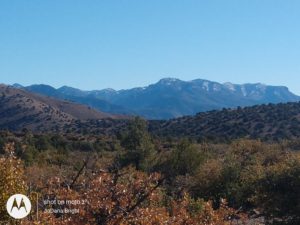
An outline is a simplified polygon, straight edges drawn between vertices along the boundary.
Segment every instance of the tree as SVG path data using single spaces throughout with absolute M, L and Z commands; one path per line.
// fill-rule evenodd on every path
M 180 175 L 193 174 L 200 165 L 203 159 L 200 152 L 197 150 L 196 146 L 192 145 L 188 140 L 183 140 L 178 144 L 176 148 L 173 152 L 171 156 L 170 165 L 171 163 L 171 168 L 170 168 L 174 176 L 175 175 Z
M 155 152 L 153 143 L 150 134 L 148 133 L 146 121 L 138 117 L 136 117 L 129 125 L 128 130 L 123 136 L 121 141 L 121 145 L 125 148 L 127 152 L 121 158 L 121 163 L 125 166 L 129 164 L 133 164 L 136 168 L 141 170 L 148 171 L 150 170 L 153 164 L 154 160 L 154 154 Z

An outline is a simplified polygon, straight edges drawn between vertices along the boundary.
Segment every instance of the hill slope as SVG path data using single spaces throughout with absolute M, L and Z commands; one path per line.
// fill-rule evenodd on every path
M 62 101 L 28 92 L 5 85 L 0 85 L 0 128 L 4 129 L 17 130 L 25 128 L 35 131 L 42 131 L 46 130 L 49 131 L 60 130 L 65 126 L 72 123 L 76 120 L 83 120 L 94 119 L 96 120 L 106 118 L 118 118 L 118 116 L 96 111 L 86 106 L 65 101 Z
M 229 83 L 220 84 L 220 83 L 200 79 L 189 81 L 184 81 L 172 78 L 165 78 L 154 84 L 141 88 L 136 88 L 125 90 L 116 91 L 112 89 L 107 89 L 96 91 L 85 91 L 65 86 L 58 89 L 43 85 L 35 85 L 24 88 L 27 90 L 62 99 L 66 99 L 81 103 L 106 112 L 138 115 L 150 119 L 165 119 L 174 118 L 186 115 L 194 115 L 199 112 L 225 108 L 231 108 L 239 106 L 248 106 L 266 103 L 279 103 L 300 101 L 300 97 L 293 94 L 286 87 L 280 86 L 270 86 L 258 83 L 256 84 L 246 84 L 240 85 Z
M 167 137 L 185 137 L 197 139 L 200 141 L 206 139 L 226 141 L 243 137 L 250 138 L 257 138 L 266 140 L 289 139 L 300 137 L 300 103 L 281 103 L 274 105 L 276 104 L 261 105 L 235 109 L 224 109 L 220 111 L 212 111 L 198 114 L 194 116 L 189 116 L 163 121 L 150 121 L 150 131 L 155 135 Z

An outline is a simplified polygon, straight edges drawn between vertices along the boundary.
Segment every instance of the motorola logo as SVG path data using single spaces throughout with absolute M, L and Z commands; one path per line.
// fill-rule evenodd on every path
M 29 215 L 29 214 L 31 210 L 31 203 L 27 196 L 20 194 L 15 194 L 9 198 L 6 205 L 7 211 L 10 216 L 15 219 L 22 219 Z

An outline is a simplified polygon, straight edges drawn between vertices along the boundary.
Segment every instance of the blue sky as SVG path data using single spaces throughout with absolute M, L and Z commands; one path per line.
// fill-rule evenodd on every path
M 235 83 L 260 82 L 276 85 L 286 85 L 294 92 L 300 95 L 300 12 L 300 1 L 296 0 L 153 0 L 83 0 L 79 1 L 75 0 L 0 0 L 0 82 L 9 84 L 17 82 L 26 85 L 37 83 L 46 83 L 56 87 L 67 85 L 85 89 L 98 89 L 110 87 L 118 89 L 149 85 L 164 77 L 174 77 L 185 80 L 201 78 L 222 82 L 229 81 Z

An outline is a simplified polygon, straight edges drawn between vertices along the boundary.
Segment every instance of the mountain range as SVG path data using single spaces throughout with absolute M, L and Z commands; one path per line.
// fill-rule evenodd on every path
M 43 85 L 36 85 L 24 88 L 20 86 L 16 87 L 4 85 L 0 85 L 0 129 L 6 129 L 14 131 L 19 131 L 26 129 L 35 132 L 39 132 L 88 133 L 98 135 L 117 135 L 126 129 L 131 117 L 117 114 L 113 114 L 97 110 L 89 106 L 75 102 L 63 100 L 64 96 L 73 96 L 73 99 L 85 100 L 91 98 L 97 102 L 105 104 L 110 107 L 119 107 L 98 96 L 108 91 L 108 90 L 90 92 L 89 94 L 81 90 L 65 87 L 58 89 Z M 227 141 L 244 137 L 257 139 L 258 138 L 266 140 L 292 139 L 300 136 L 300 102 L 276 103 L 272 103 L 249 106 L 230 108 L 200 112 L 190 116 L 186 116 L 165 120 L 148 120 L 149 130 L 154 136 L 168 137 L 177 139 L 184 137 L 195 139 L 199 141 L 206 140 Z M 297 100 L 298 97 L 289 92 L 287 88 L 283 87 L 279 87 L 265 86 L 260 84 L 252 85 L 235 85 L 227 84 L 211 86 L 204 84 L 207 92 L 217 92 L 227 93 L 226 88 L 234 92 L 242 92 L 242 96 L 259 101 L 279 101 L 283 102 L 288 101 Z M 135 91 L 141 93 L 146 89 L 150 90 L 155 88 L 159 90 L 159 86 L 162 88 L 161 92 L 165 93 L 165 86 L 172 86 L 173 94 L 183 95 L 179 90 L 175 91 L 174 84 L 175 80 L 163 80 L 161 84 L 136 90 L 127 90 L 127 92 Z M 48 92 L 47 96 L 36 93 L 37 92 Z M 167 104 L 165 95 L 160 99 Z M 186 98 L 180 98 L 179 105 Z M 177 89 L 184 88 L 179 83 Z M 224 90 L 217 91 L 216 88 L 224 88 Z M 111 95 L 117 91 L 109 90 Z M 187 86 L 182 93 L 187 93 Z M 28 91 L 31 87 L 36 92 Z M 225 95 L 220 97 L 227 98 L 229 97 Z M 163 104 L 161 102 L 161 107 L 165 109 Z M 257 87 L 250 91 L 253 86 Z M 198 83 L 196 88 L 200 88 Z M 136 100 L 140 97 L 136 95 Z M 238 102 L 242 105 L 244 102 Z
M 288 88 L 283 86 L 272 86 L 259 83 L 251 84 L 243 84 L 221 83 L 200 79 L 189 81 L 184 81 L 173 78 L 164 78 L 154 84 L 144 87 L 139 87 L 126 90 L 121 90 L 107 89 L 90 91 L 86 91 L 66 86 L 56 89 L 48 85 L 33 85 L 25 87 L 18 84 L 12 85 L 17 88 L 51 97 L 62 100 L 67 100 L 86 105 L 102 112 L 117 114 L 136 115 L 141 116 L 147 119 L 167 119 L 196 114 L 196 113 L 225 108 L 235 108 L 239 106 L 249 106 L 268 103 L 279 103 L 300 101 L 300 97 L 290 92 Z

